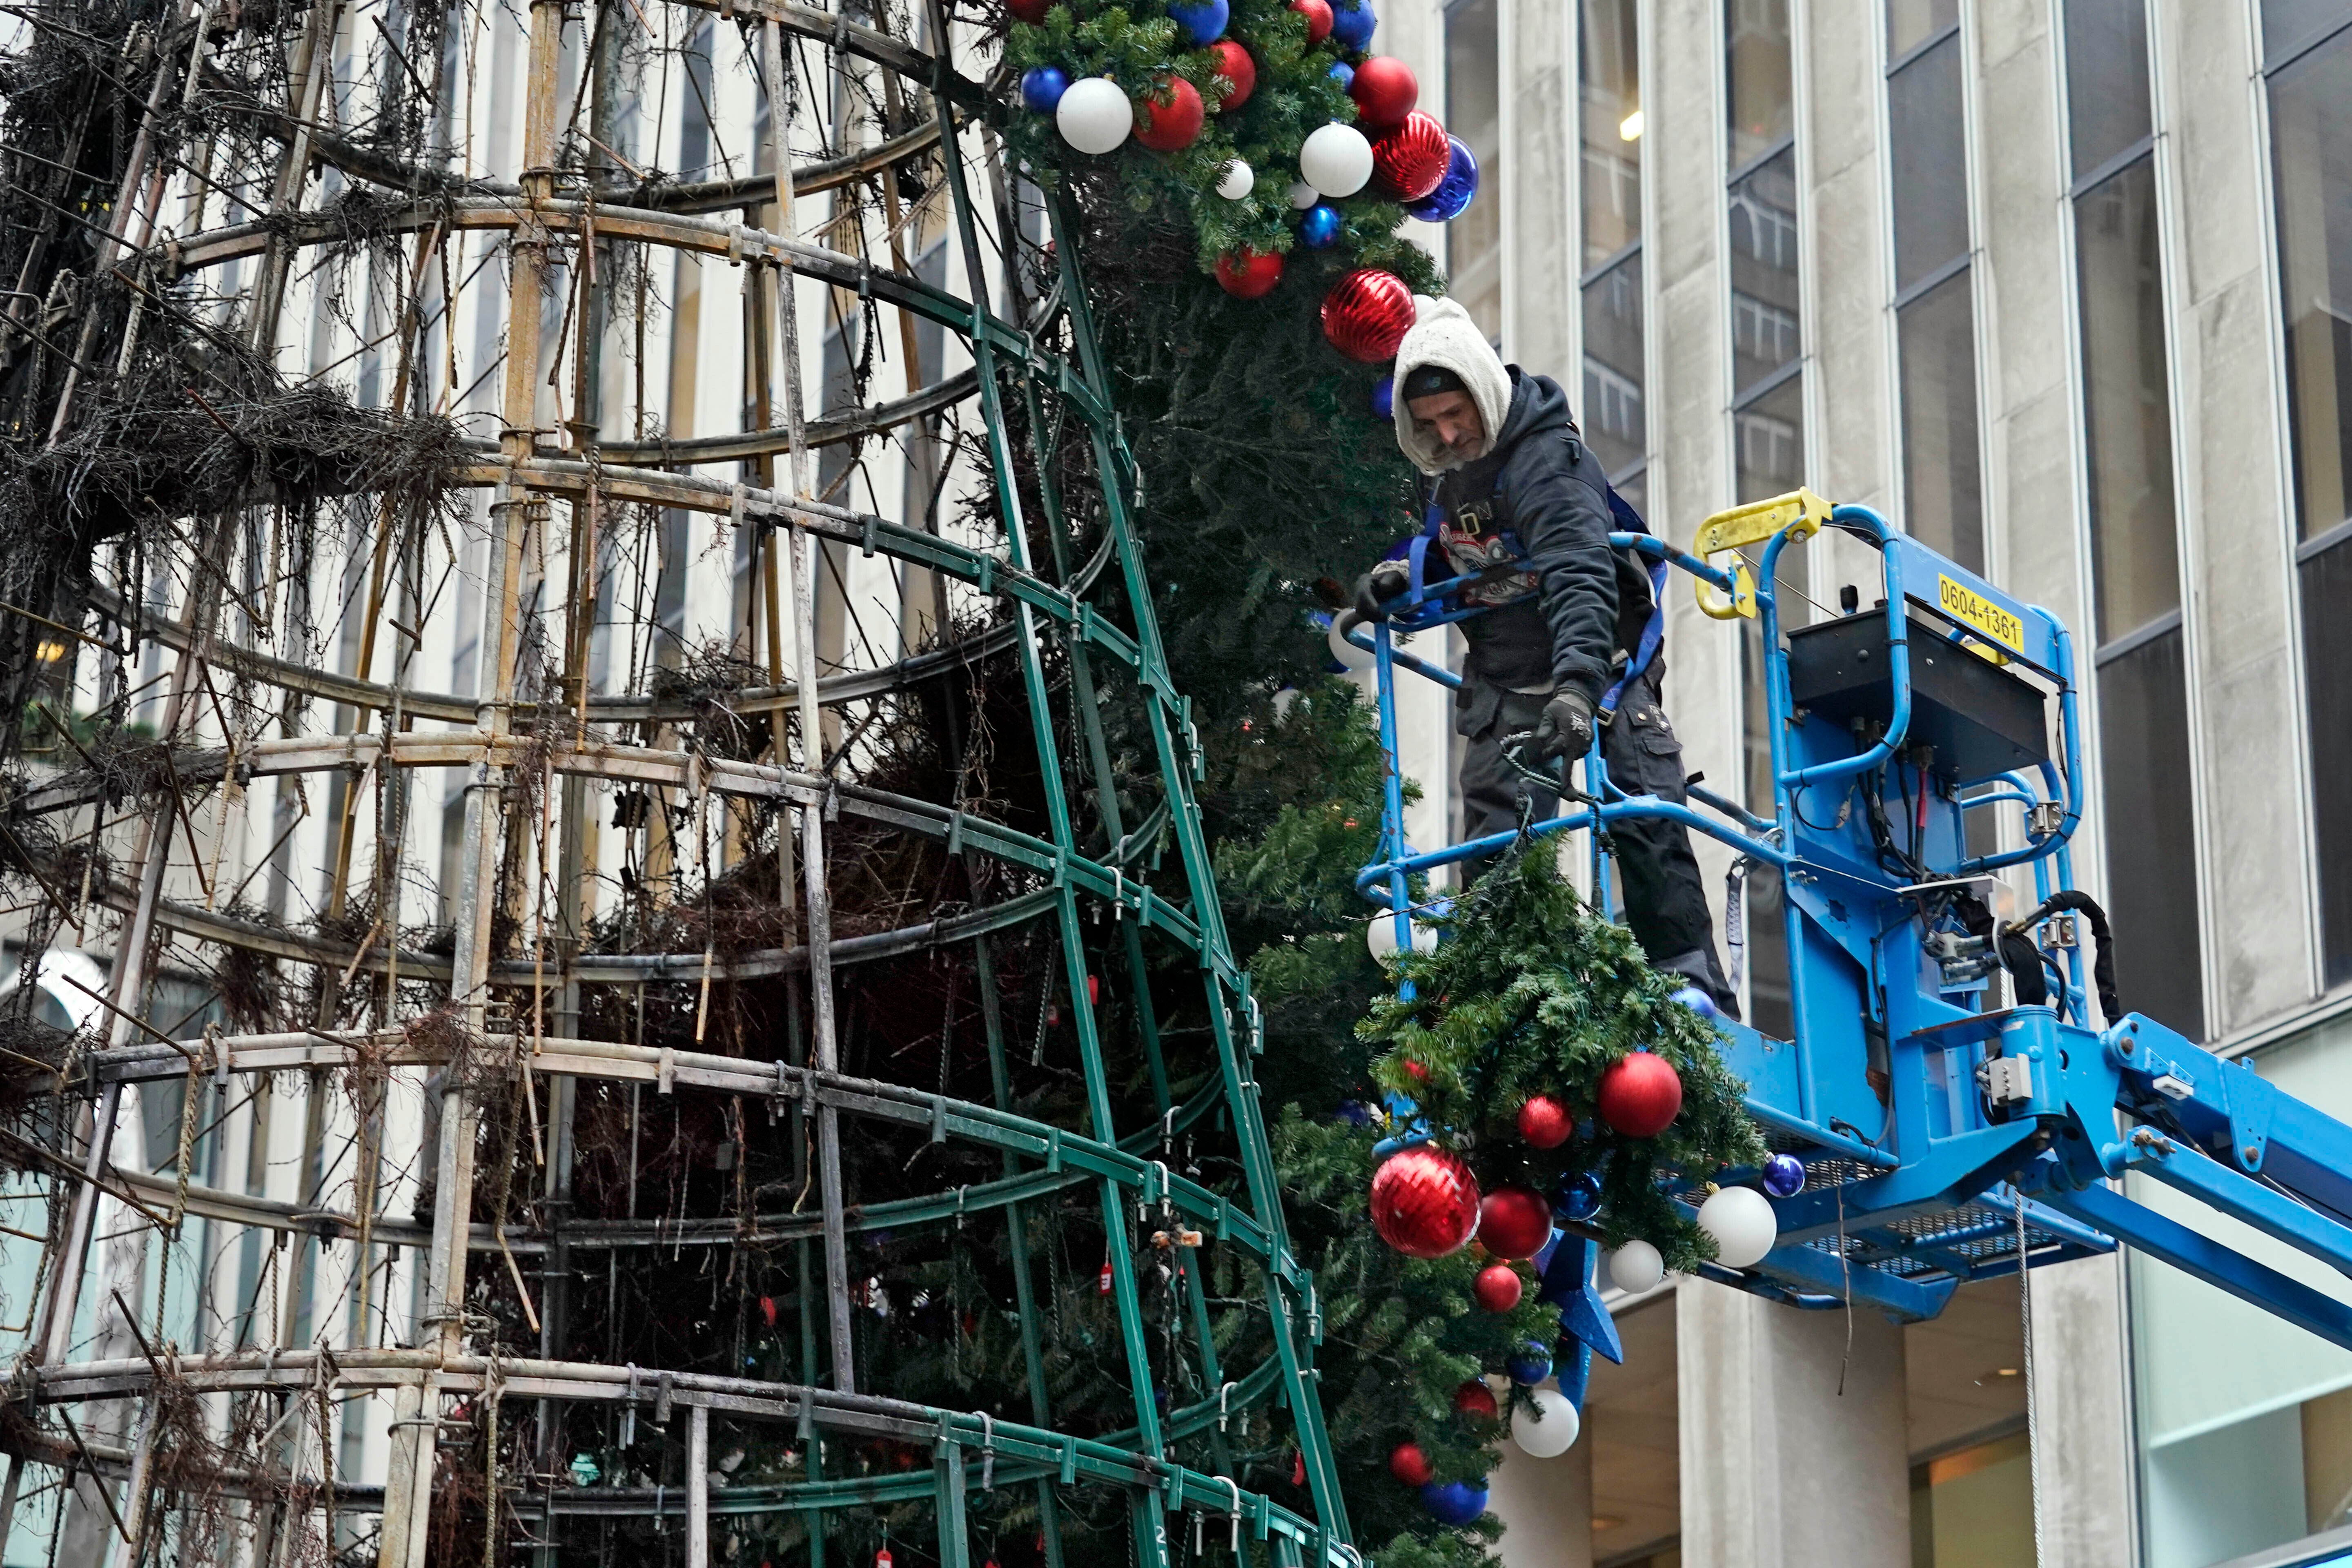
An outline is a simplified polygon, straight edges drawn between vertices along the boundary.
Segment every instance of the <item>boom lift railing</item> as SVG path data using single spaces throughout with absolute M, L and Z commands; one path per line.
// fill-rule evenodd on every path
M 1417 877 L 1532 837 L 1587 832 L 1595 902 L 1612 909 L 1604 829 L 1625 817 L 1674 818 L 1780 879 L 1790 1038 L 1723 1018 L 1723 1050 L 1771 1145 L 1805 1163 L 1805 1185 L 1776 1201 L 1778 1245 L 1749 1271 L 1709 1266 L 1709 1277 L 1806 1308 L 1864 1303 L 1907 1321 L 1937 1316 L 1959 1283 L 2129 1245 L 2342 1346 L 2352 1349 L 2352 1306 L 2133 1200 L 2118 1179 L 2138 1171 L 2343 1273 L 2352 1274 L 2352 1130 L 2147 1016 L 2120 1011 L 2104 951 L 2087 973 L 2078 913 L 2104 935 L 2104 917 L 2074 890 L 2070 843 L 2083 812 L 2079 708 L 2071 637 L 2058 616 L 2015 598 L 1862 508 L 1799 491 L 1709 517 L 1687 553 L 1644 533 L 1612 533 L 1612 543 L 1688 574 L 1709 616 L 1757 622 L 1770 749 L 1769 816 L 1694 785 L 1694 805 L 1622 791 L 1610 781 L 1597 741 L 1557 815 L 1520 829 L 1423 852 L 1407 844 L 1395 710 L 1400 670 L 1456 689 L 1462 678 L 1399 647 L 1400 638 L 1486 613 L 1459 601 L 1462 584 L 1425 576 L 1426 539 L 1412 542 L 1408 591 L 1369 626 L 1349 615 L 1333 630 L 1372 656 L 1381 741 L 1390 759 L 1379 858 L 1357 880 L 1407 951 L 1419 925 L 1444 927 L 1444 900 L 1412 902 Z M 1850 594 L 1838 617 L 1783 630 L 1778 571 L 1786 550 L 1828 526 L 1877 551 L 1881 598 L 1866 609 Z M 1591 1293 L 1590 1240 L 1546 1294 L 1574 1302 Z M 2001 870 L 2031 866 L 2036 907 L 2011 918 Z M 1994 1005 L 2003 973 L 2012 1000 Z M 2010 847 L 1987 847 L 2008 826 Z

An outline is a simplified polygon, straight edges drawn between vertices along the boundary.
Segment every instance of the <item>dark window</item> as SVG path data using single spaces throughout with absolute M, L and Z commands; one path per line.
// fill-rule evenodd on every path
M 2265 59 L 2277 63 L 2334 28 L 2352 20 L 2352 6 L 2344 0 L 2263 0 L 2262 11 Z
M 1639 67 L 1637 0 L 1587 0 L 1580 8 L 1580 73 L 1583 269 L 1596 268 L 1639 240 L 1642 233 L 1640 145 L 1643 127 Z
M 1482 195 L 1448 226 L 1446 237 L 1450 290 L 1492 341 L 1501 334 L 1500 193 L 1502 189 L 1496 0 L 1460 0 L 1445 12 L 1445 118 L 1449 131 L 1469 147 L 1480 164 Z
M 1793 148 L 1788 148 L 1734 183 L 1729 191 L 1728 229 L 1731 255 L 1734 387 L 1742 394 L 1797 361 L 1801 352 L 1798 229 Z
M 1983 558 L 1971 280 L 1966 268 L 1901 309 L 1898 317 L 1906 531 L 1971 570 L 1982 570 Z
M 2066 0 L 2063 17 L 2070 137 L 2075 179 L 2082 180 L 2149 135 L 2152 124 L 2144 0 Z
M 1939 42 L 1900 66 L 1887 79 L 1897 292 L 1908 289 L 1969 252 L 1969 235 L 1959 34 L 1953 28 Z
M 2346 33 L 2277 73 L 2271 81 L 2281 272 L 2284 285 L 2288 395 L 2294 440 L 2295 497 L 2301 536 L 2307 540 L 2325 533 L 2352 515 L 2347 479 L 2352 466 L 2352 33 Z
M 1729 124 L 1728 157 L 1731 168 L 1740 170 L 1793 136 L 1790 32 L 1787 0 L 1725 0 Z
M 1639 251 L 1628 256 L 1585 287 L 1582 297 L 1584 342 L 1582 426 L 1589 441 L 1620 490 L 1642 466 L 1647 451 L 1643 390 L 1643 331 L 1642 259 Z
M 2101 713 L 2101 752 L 2106 816 L 2107 904 L 2115 933 L 2117 987 L 2125 1008 L 2141 1012 L 2197 1040 L 2205 1034 L 2200 956 L 2201 913 L 2196 893 L 2184 642 L 2176 616 L 2159 624 L 2160 630 L 2100 658 L 2097 672 Z
M 2144 156 L 2075 199 L 2086 435 L 2098 640 L 2112 641 L 2179 607 L 2165 327 L 2153 159 Z
M 1958 0 L 1887 0 L 1888 59 L 1897 59 L 1958 22 Z
M 2304 628 L 2315 785 L 2315 845 L 2321 891 L 2324 973 L 2329 987 L 2352 980 L 2352 617 L 2335 611 L 2352 600 L 2352 534 L 2307 553 L 2299 569 L 2305 607 Z
M 1736 468 L 1736 501 L 1742 503 L 1785 493 L 1803 483 L 1803 410 L 1801 377 L 1791 375 L 1735 414 Z

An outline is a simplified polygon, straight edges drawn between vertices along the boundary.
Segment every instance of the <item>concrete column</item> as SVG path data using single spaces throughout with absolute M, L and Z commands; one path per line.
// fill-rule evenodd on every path
M 1504 1461 L 1490 1477 L 1490 1509 L 1505 1525 L 1506 1532 L 1499 1550 L 1506 1568 L 1592 1568 L 1592 1435 L 1589 1426 L 1567 1453 L 1549 1459 L 1533 1458 L 1508 1442 L 1504 1443 Z
M 2127 1568 L 2134 1560 L 2134 1498 L 2131 1415 L 2126 1394 L 2129 1373 L 2123 1332 L 2122 1259 L 2119 1254 L 2047 1266 L 2030 1272 L 2034 1368 L 2032 1460 L 2042 1532 L 2040 1568 Z
M 1874 1310 L 1802 1312 L 1721 1287 L 1686 1280 L 1676 1292 L 1683 1533 L 1681 1547 L 1684 1568 L 1882 1568 L 1911 1561 L 1904 1348 L 1901 1330 Z
M 1578 7 L 1556 0 L 1502 0 L 1500 73 L 1507 200 L 1505 220 L 1504 348 L 1507 358 L 1558 381 L 1582 415 L 1578 321 L 1581 258 L 1574 183 L 1579 155 L 1574 40 Z
M 2162 0 L 2149 7 L 2158 64 L 2159 175 L 2169 186 L 2169 279 L 2184 581 L 2197 585 L 2187 605 L 2193 753 L 2207 782 L 2199 795 L 2210 1027 L 2222 1034 L 2305 1001 L 2313 992 L 2315 912 L 2310 906 L 2305 793 L 2299 753 L 2291 505 L 2284 485 L 2285 438 L 2278 390 L 2279 334 L 2266 255 L 2267 152 L 2248 95 L 2258 92 L 2250 13 L 2235 7 Z
M 1890 226 L 1885 208 L 1877 106 L 1885 92 L 1876 43 L 1884 26 L 1880 0 L 1804 0 L 1793 8 L 1806 91 L 1800 101 L 1800 155 L 1811 202 L 1802 225 L 1810 413 L 1817 423 L 1810 482 L 1832 501 L 1869 505 L 1893 515 L 1898 471 L 1891 375 L 1888 244 Z

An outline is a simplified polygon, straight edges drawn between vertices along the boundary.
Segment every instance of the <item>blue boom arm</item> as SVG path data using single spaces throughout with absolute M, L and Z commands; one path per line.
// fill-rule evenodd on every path
M 1688 553 L 1644 534 L 1611 539 L 1690 574 L 1710 616 L 1753 620 L 1769 721 L 1771 799 L 1744 808 L 1696 790 L 1706 810 L 1615 788 L 1595 745 L 1567 809 L 1525 831 L 1544 837 L 1634 816 L 1670 817 L 1734 850 L 1736 877 L 1778 881 L 1786 1038 L 1725 1020 L 1723 1050 L 1771 1145 L 1806 1163 L 1804 1188 L 1776 1203 L 1779 1244 L 1754 1269 L 1708 1275 L 1802 1307 L 1866 1302 L 1907 1321 L 1935 1316 L 1959 1283 L 2128 1244 L 2350 1349 L 2352 1307 L 2132 1201 L 2113 1183 L 2136 1169 L 2344 1273 L 2352 1274 L 2352 1130 L 2151 1019 L 2131 1013 L 2094 1024 L 2069 847 L 2082 812 L 2079 722 L 2072 640 L 2058 617 L 2016 599 L 1857 506 L 1832 507 L 1804 490 L 1710 517 Z M 1458 687 L 1461 678 L 1398 647 L 1401 637 L 1480 615 L 1423 577 L 1424 542 L 1414 542 L 1408 591 L 1385 620 L 1341 631 L 1373 656 L 1381 739 L 1391 757 L 1380 856 L 1357 882 L 1410 946 L 1414 921 L 1443 918 L 1409 903 L 1414 876 L 1513 844 L 1512 833 L 1419 852 L 1406 842 L 1394 702 L 1401 674 Z M 1827 525 L 1875 549 L 1881 589 L 1875 605 L 1783 633 L 1777 574 L 1785 551 Z M 1581 1248 L 1550 1292 L 1573 1310 L 1572 1336 L 1591 1346 L 1591 1253 Z M 2030 866 L 2037 906 L 2015 921 L 1997 912 L 2011 890 L 1993 873 Z M 1603 834 L 1588 834 L 1595 898 L 1610 898 Z M 2006 965 L 2017 1005 L 1991 1005 Z

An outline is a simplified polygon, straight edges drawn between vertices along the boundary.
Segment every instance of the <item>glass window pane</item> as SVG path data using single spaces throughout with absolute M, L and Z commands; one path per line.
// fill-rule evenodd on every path
M 1491 341 L 1501 333 L 1500 163 L 1496 0 L 1464 0 L 1445 12 L 1445 119 L 1449 131 L 1468 145 L 1479 163 L 1483 196 L 1446 227 L 1450 294 L 1461 302 Z
M 2318 552 L 2301 566 L 2306 669 L 2315 786 L 2315 851 L 2319 870 L 2325 976 L 2329 987 L 2352 980 L 2352 619 L 2337 608 L 2352 601 L 2352 541 L 2345 541 Z
M 1639 465 L 1647 452 L 1643 394 L 1643 335 L 1642 258 L 1638 252 L 1624 258 L 1584 289 L 1582 297 L 1584 343 L 1582 426 L 1588 441 L 1612 478 Z
M 1983 566 L 1978 417 L 1970 269 L 1964 269 L 1904 308 L 1898 315 L 1906 531 L 1972 571 Z
M 1968 251 L 1969 243 L 1966 153 L 1963 131 L 1960 37 L 1954 34 L 1889 77 L 1888 90 L 1897 289 L 1906 289 Z
M 1798 358 L 1801 351 L 1797 217 L 1793 149 L 1773 158 L 1730 187 L 1728 226 L 1732 257 L 1732 304 L 1736 391 L 1748 388 Z
M 1581 7 L 1580 78 L 1584 270 L 1598 265 L 1641 237 L 1640 146 L 1642 132 L 1637 23 L 1639 0 L 1587 0 Z
M 1755 160 L 1792 134 L 1790 35 L 1787 0 L 1726 0 L 1730 164 L 1735 170 Z
M 2262 8 L 2265 58 L 2274 60 L 2335 26 L 2352 20 L 2352 4 L 2345 0 L 2263 0 Z
M 2065 0 L 2063 18 L 2070 138 L 2074 178 L 2084 177 L 2149 133 L 2152 128 L 2145 0 Z
M 2153 159 L 2145 157 L 2079 198 L 2076 205 L 2080 306 L 2098 641 L 2112 641 L 2179 606 L 2164 312 Z
M 1803 483 L 1802 376 L 1793 376 L 1735 415 L 1736 462 L 1736 504 L 1787 493 Z
M 1958 18 L 1958 0 L 1887 0 L 1886 7 L 1889 58 L 1898 58 L 1957 22 Z
M 2352 513 L 2347 492 L 2347 466 L 2352 466 L 2352 33 L 2347 33 L 2271 79 L 2281 271 L 2284 282 L 2287 375 L 2299 527 L 2305 540 L 2326 532 Z
M 2204 1033 L 2200 961 L 2201 911 L 2196 885 L 2183 637 L 2178 626 L 2099 665 L 2097 673 L 2108 873 L 2105 901 L 2115 933 L 2117 986 L 2124 1007 L 2153 1017 L 2195 1040 Z

